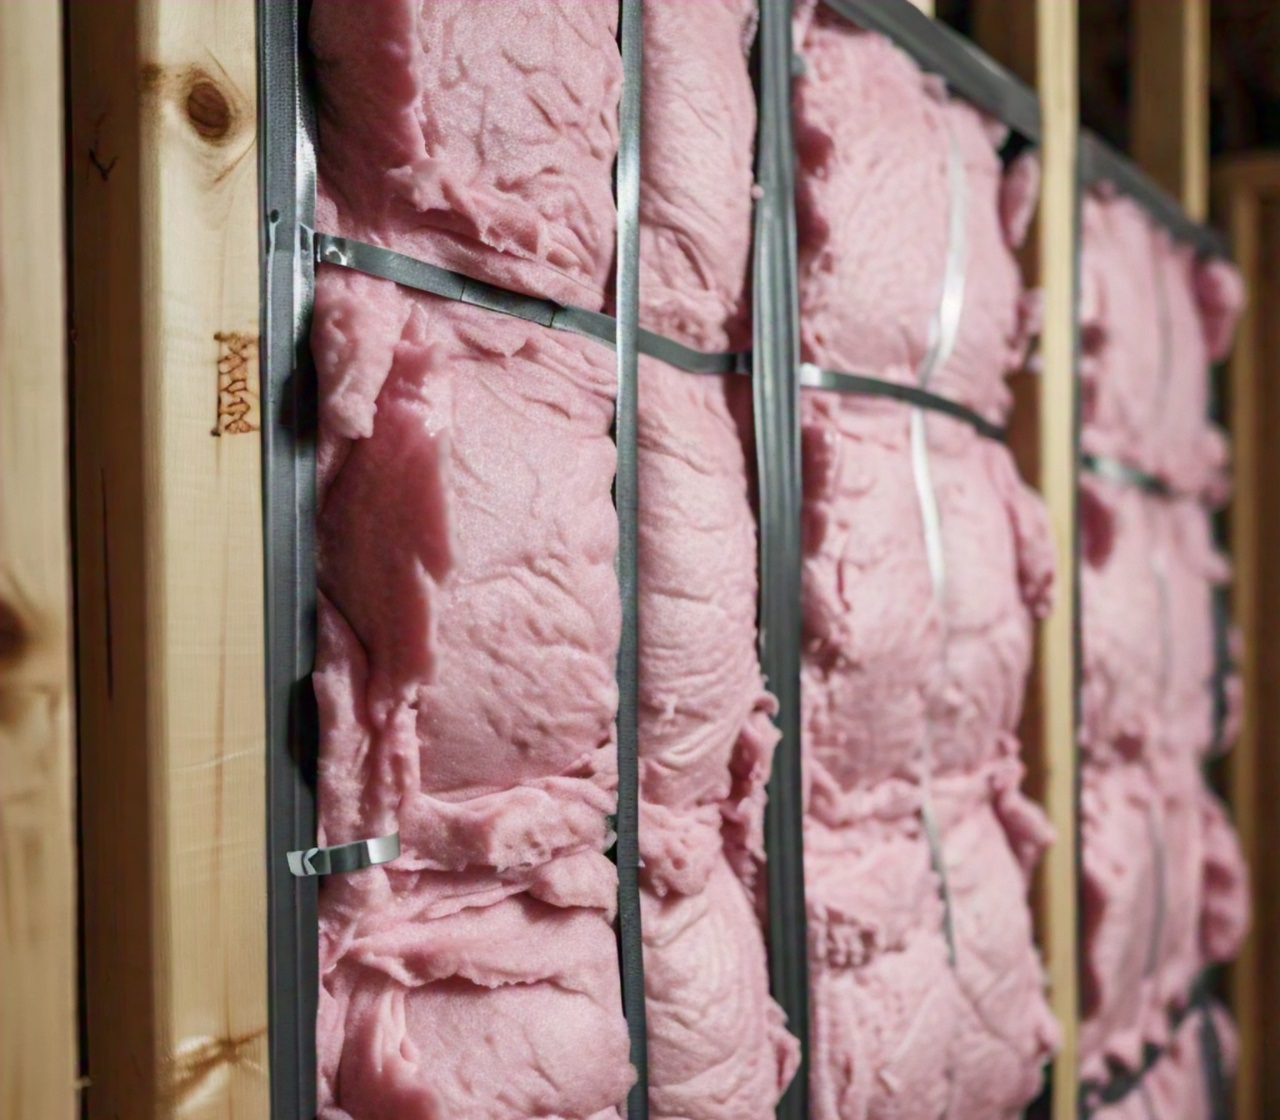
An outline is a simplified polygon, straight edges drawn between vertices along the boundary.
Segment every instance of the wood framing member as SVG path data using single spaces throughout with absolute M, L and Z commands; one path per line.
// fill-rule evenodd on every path
M 1280 735 L 1280 652 L 1270 632 L 1280 614 L 1280 578 L 1273 561 L 1280 547 L 1280 498 L 1274 482 L 1280 471 L 1280 447 L 1273 436 L 1280 424 L 1280 390 L 1274 372 L 1280 360 L 1280 327 L 1271 311 L 1280 299 L 1280 156 L 1272 154 L 1227 160 L 1214 171 L 1215 211 L 1229 232 L 1235 258 L 1250 297 L 1229 364 L 1228 389 L 1235 486 L 1230 512 L 1230 545 L 1233 563 L 1232 613 L 1243 640 L 1240 664 L 1244 700 L 1240 733 L 1228 760 L 1231 809 L 1250 870 L 1254 913 L 1252 931 L 1231 970 L 1230 997 L 1239 1032 L 1235 1120 L 1259 1120 L 1280 1114 L 1280 1029 L 1274 1009 L 1280 1005 L 1280 964 L 1274 959 L 1274 932 L 1280 922 L 1280 880 L 1274 856 L 1280 844 L 1280 823 L 1274 808 L 1280 800 L 1280 770 L 1274 746 Z
M 0 907 L 0 1114 L 8 1120 L 70 1120 L 77 1115 L 77 948 L 70 602 L 71 585 L 68 512 L 61 16 L 58 5 L 27 0 L 0 3 L 0 868 Z
M 1209 180 L 1209 0 L 1133 0 L 1131 52 L 1131 124 L 1133 157 L 1148 175 L 1179 201 L 1194 220 L 1203 222 L 1207 215 Z
M 262 562 L 258 380 L 259 268 L 256 21 L 254 0 L 69 0 L 66 8 L 70 104 L 73 384 L 78 645 L 89 1118 L 230 1118 L 267 1116 L 267 1019 Z
M 1044 293 L 1044 320 L 1040 346 L 1042 370 L 1039 392 L 1040 465 L 1039 484 L 1054 529 L 1058 575 L 1055 606 L 1041 630 L 1040 687 L 1043 709 L 1044 801 L 1057 838 L 1046 857 L 1042 906 L 1052 1005 L 1062 1027 L 1062 1044 L 1053 1066 L 1052 1113 L 1054 1120 L 1074 1120 L 1078 1116 L 1077 1027 L 1079 1013 L 1078 942 L 1078 768 L 1077 745 L 1078 664 L 1077 515 L 1078 440 L 1077 348 L 1078 194 L 1077 188 L 1078 104 L 1077 62 L 1078 20 L 1076 0 L 1036 0 L 1036 82 L 1042 107 L 1042 187 L 1038 231 L 1040 278 Z

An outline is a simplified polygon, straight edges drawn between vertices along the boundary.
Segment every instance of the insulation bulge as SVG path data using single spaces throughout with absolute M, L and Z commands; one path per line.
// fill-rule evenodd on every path
M 324 264 L 317 273 L 313 344 L 319 376 L 320 844 L 401 832 L 400 859 L 327 882 L 321 895 L 320 1114 L 326 1120 L 451 1117 L 616 1119 L 633 1078 L 620 996 L 610 822 L 616 803 L 617 520 L 612 501 L 615 358 L 601 343 Z M 1050 836 L 1042 812 L 1023 795 L 1018 727 L 1036 617 L 1050 601 L 1052 565 L 1045 514 L 1002 443 L 962 420 L 872 396 L 804 389 L 803 730 L 805 867 L 812 990 L 809 1069 L 815 1119 L 1014 1118 L 1035 1095 L 1056 1039 L 1027 906 L 1028 879 Z M 766 1120 L 796 1069 L 797 1045 L 768 989 L 762 815 L 777 734 L 756 651 L 757 549 L 750 382 L 737 374 L 694 375 L 644 356 L 639 379 L 640 846 L 651 1116 Z M 318 86 L 319 229 L 384 246 L 509 290 L 609 312 L 617 219 L 612 190 L 622 72 L 615 4 L 315 1 L 308 30 Z M 924 388 L 999 426 L 1010 408 L 1005 377 L 1023 364 L 1039 313 L 1013 259 L 1035 205 L 1038 171 L 1029 156 L 1001 165 L 1002 128 L 947 93 L 890 44 L 808 4 L 797 5 L 794 41 L 806 64 L 794 87 L 803 361 L 814 366 Z M 639 309 L 643 327 L 708 353 L 748 350 L 755 101 L 748 62 L 757 18 L 752 0 L 645 2 Z M 1243 896 L 1220 892 L 1178 901 L 1198 941 L 1170 939 L 1143 1007 L 1176 991 L 1197 952 L 1230 953 Z M 1170 580 L 1223 577 L 1193 508 L 1142 527 L 1169 536 Z M 1228 830 L 1199 786 L 1180 770 L 1207 882 L 1239 875 Z M 1097 1055 L 1125 1058 L 1129 1024 L 1104 1008 L 1136 1005 L 1122 967 L 1098 983 Z M 1086 789 L 1093 802 L 1153 800 L 1131 750 L 1112 750 L 1096 735 L 1107 776 Z M 1086 690 L 1129 687 L 1088 662 Z M 1169 722 L 1152 760 L 1182 752 Z M 1194 680 L 1191 654 L 1168 670 Z
M 1212 512 L 1227 496 L 1225 436 L 1208 418 L 1208 366 L 1225 355 L 1243 304 L 1242 282 L 1232 266 L 1220 260 L 1197 260 L 1189 247 L 1176 245 L 1132 202 L 1104 186 L 1090 193 L 1083 203 L 1082 314 L 1082 448 L 1087 459 L 1080 497 L 1083 623 L 1082 820 L 1084 925 L 1081 1054 L 1085 1085 L 1104 1084 L 1118 1071 L 1142 1071 L 1151 1052 L 1161 1054 L 1137 1091 L 1098 1111 L 1097 1116 L 1156 1115 L 1187 1118 L 1209 1116 L 1202 1034 L 1211 1033 L 1229 1071 L 1234 1045 L 1230 1022 L 1217 1004 L 1195 998 L 1203 970 L 1236 956 L 1249 921 L 1244 859 L 1223 807 L 1204 780 L 1203 764 L 1231 744 L 1239 720 L 1240 684 L 1229 664 L 1232 641 L 1214 598 L 1229 578 L 1229 565 L 1214 543 Z

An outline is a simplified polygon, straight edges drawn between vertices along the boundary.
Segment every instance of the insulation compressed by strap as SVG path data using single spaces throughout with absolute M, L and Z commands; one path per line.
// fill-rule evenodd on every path
M 972 409 L 917 387 L 858 374 L 822 369 L 810 363 L 802 363 L 800 373 L 801 386 L 891 399 L 911 405 L 915 408 L 950 416 L 969 425 L 986 438 L 1001 441 L 1007 436 L 1005 429 Z
M 328 234 L 303 230 L 304 241 L 312 246 L 316 263 L 336 265 L 422 291 L 593 339 L 614 346 L 618 325 L 612 316 L 502 289 L 386 248 Z M 806 362 L 801 368 L 801 386 L 893 399 L 964 421 L 989 439 L 1004 439 L 1005 430 L 976 411 L 921 388 L 859 374 L 825 370 Z M 638 352 L 689 373 L 702 374 L 750 373 L 748 352 L 706 352 L 642 327 L 637 330 Z
M 514 292 L 382 247 L 325 233 L 303 233 L 313 243 L 316 263 L 335 265 L 445 298 L 537 323 L 548 328 L 575 333 L 615 347 L 618 327 L 615 319 L 610 315 Z M 743 366 L 746 356 L 732 353 L 705 353 L 640 327 L 636 331 L 639 351 L 688 372 L 711 374 L 738 372 Z
M 1149 1047 L 1133 1069 L 1120 1071 L 1104 1082 L 1086 1082 L 1082 1087 L 1082 1115 L 1091 1120 L 1125 1120 L 1172 1116 L 1221 1120 L 1229 1114 L 1227 1087 L 1235 1064 L 1235 1034 L 1224 1008 L 1207 993 L 1201 976 L 1188 1002 L 1171 1016 L 1167 1044 Z

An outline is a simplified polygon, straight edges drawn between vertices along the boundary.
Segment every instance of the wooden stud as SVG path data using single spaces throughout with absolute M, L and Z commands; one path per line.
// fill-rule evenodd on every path
M 1052 1113 L 1054 1120 L 1074 1120 L 1078 1116 L 1077 1027 L 1079 1009 L 1077 829 L 1078 789 L 1076 717 L 1079 667 L 1076 662 L 1077 406 L 1076 333 L 1078 84 L 1077 79 L 1078 18 L 1076 0 L 1036 0 L 1036 76 L 1042 111 L 1042 191 L 1039 212 L 1038 251 L 1044 298 L 1044 321 L 1040 344 L 1042 371 L 1039 398 L 1040 460 L 1039 484 L 1054 529 L 1058 576 L 1054 608 L 1042 627 L 1040 656 L 1044 735 L 1045 807 L 1056 832 L 1056 841 L 1047 854 L 1043 882 L 1047 961 L 1053 1009 L 1062 1027 L 1062 1044 L 1053 1066 Z
M 1207 217 L 1209 141 L 1209 0 L 1134 0 L 1131 61 L 1132 81 L 1132 155 L 1154 180 L 1180 201 L 1189 215 L 1199 222 Z
M 1234 618 L 1244 641 L 1240 668 L 1244 699 L 1240 732 L 1230 759 L 1230 788 L 1233 816 L 1243 850 L 1251 861 L 1257 857 L 1258 815 L 1254 793 L 1258 779 L 1258 667 L 1256 626 L 1258 603 L 1258 442 L 1257 311 L 1247 307 L 1229 367 L 1232 436 L 1236 492 L 1231 514 L 1231 551 L 1234 561 L 1232 596 Z M 1258 946 L 1256 933 L 1249 935 L 1233 968 L 1231 990 L 1232 1009 L 1241 1032 L 1238 1047 L 1235 1113 L 1239 1120 L 1260 1120 L 1257 1080 L 1258 1046 L 1261 1023 L 1258 984 Z M 1256 282 L 1258 275 L 1258 228 L 1261 209 L 1253 192 L 1241 192 L 1231 199 L 1228 221 L 1233 250 L 1242 273 Z
M 255 5 L 253 1 L 69 0 L 66 11 L 70 85 L 74 343 L 73 355 L 85 923 L 88 1113 L 90 1120 L 261 1117 L 268 1113 L 262 550 L 258 380 L 259 230 Z
M 73 702 L 70 629 L 70 568 L 67 470 L 65 249 L 63 204 L 62 59 L 60 12 L 56 3 L 0 2 L 0 864 L 0 900 L 5 916 L 0 925 L 0 1114 L 9 1120 L 70 1120 L 77 1115 L 77 964 Z
M 1280 155 L 1233 156 L 1214 170 L 1215 206 L 1230 235 L 1233 253 L 1250 295 L 1228 366 L 1228 388 L 1235 482 L 1229 521 L 1233 570 L 1232 599 L 1234 620 L 1244 641 L 1240 665 L 1244 696 L 1240 734 L 1228 758 L 1228 783 L 1232 812 L 1250 871 L 1254 909 L 1253 928 L 1230 972 L 1230 998 L 1239 1033 L 1235 1110 L 1236 1120 L 1262 1120 L 1280 1111 L 1280 1066 L 1274 1059 L 1280 1040 L 1274 1009 L 1280 999 L 1280 971 L 1271 959 L 1270 934 L 1280 920 L 1280 876 L 1275 869 L 1275 851 L 1280 842 L 1280 823 L 1273 809 L 1280 796 L 1280 767 L 1270 746 L 1280 735 L 1280 654 L 1271 631 L 1280 608 L 1280 578 L 1273 561 L 1280 549 L 1280 499 L 1273 482 L 1280 469 L 1280 449 L 1272 435 L 1280 421 L 1280 388 L 1268 374 L 1280 359 L 1280 327 L 1266 310 L 1280 301 Z

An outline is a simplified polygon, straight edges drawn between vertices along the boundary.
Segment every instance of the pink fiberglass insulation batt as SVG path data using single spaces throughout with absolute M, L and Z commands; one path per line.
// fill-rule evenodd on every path
M 613 1118 L 631 1080 L 612 922 L 616 889 L 606 819 L 614 804 L 614 668 L 619 622 L 612 481 L 613 354 L 601 345 L 326 267 L 318 274 L 313 342 L 321 386 L 320 531 L 321 639 L 315 676 L 321 711 L 321 844 L 400 830 L 404 855 L 392 864 L 327 884 L 321 906 L 320 1093 L 324 1117 Z M 320 0 L 310 23 L 320 95 L 318 227 L 386 245 L 506 286 L 599 308 L 613 256 L 612 167 L 621 74 L 614 5 L 391 3 L 359 6 Z
M 805 731 L 822 772 L 815 776 L 815 804 L 885 778 L 919 776 L 922 743 L 928 738 L 934 773 L 969 772 L 1006 752 L 1019 718 L 1031 647 L 1031 618 L 1048 604 L 1052 559 L 1042 507 L 1018 477 L 1008 449 L 950 418 L 929 416 L 930 470 L 940 512 L 946 584 L 942 605 L 934 603 L 905 415 L 868 418 L 858 395 L 806 391 L 802 403 L 805 479 Z
M 1009 404 L 1005 376 L 1020 365 L 1029 334 L 1038 326 L 1038 298 L 1023 289 L 1011 248 L 1023 239 L 1038 192 L 1038 164 L 1020 159 L 1006 176 L 997 150 L 1005 130 L 964 103 L 948 99 L 940 81 L 924 75 L 903 52 L 878 35 L 856 31 L 824 5 L 803 4 L 795 35 L 806 68 L 795 84 L 798 223 L 806 302 L 800 330 L 807 358 L 829 368 L 913 384 L 928 345 L 948 247 L 949 196 L 948 153 L 953 143 L 964 163 L 964 219 L 967 265 L 963 315 L 951 362 L 937 371 L 931 389 L 999 421 Z M 900 406 L 867 401 L 863 410 L 899 410 Z
M 944 1116 L 950 1100 L 951 1060 L 961 999 L 941 932 L 942 907 L 920 819 L 918 787 L 891 779 L 864 798 L 858 817 L 831 828 L 813 814 L 805 822 L 806 889 L 812 990 L 810 1067 L 811 1110 L 815 1120 L 900 1120 Z
M 1032 859 L 1045 840 L 1038 813 L 1029 812 L 1016 791 L 1017 763 L 938 783 L 939 824 L 944 836 L 956 929 L 956 961 L 953 966 L 942 930 L 943 907 L 921 819 L 920 786 L 892 778 L 862 793 L 841 826 L 832 828 L 813 813 L 806 822 L 806 878 L 814 1001 L 812 1033 L 812 1109 L 821 1120 L 852 1117 L 897 1120 L 933 1116 L 973 1118 L 1015 1116 L 1038 1091 L 1043 1058 L 1056 1042 L 1057 1030 L 1040 998 L 1029 996 L 1028 985 L 1038 988 L 1039 969 L 1025 906 L 1025 866 L 1015 857 L 1010 838 Z
M 612 366 L 592 343 L 424 297 L 411 313 L 369 437 L 355 443 L 326 492 L 321 522 L 322 643 L 316 676 L 322 715 L 322 823 L 325 843 L 401 829 L 403 852 L 394 872 L 373 870 L 327 887 L 321 909 L 325 957 L 345 965 L 364 922 L 393 927 L 387 937 L 431 941 L 430 919 L 461 909 L 473 917 L 466 936 L 507 952 L 480 976 L 425 967 L 406 978 L 390 953 L 378 955 L 383 971 L 364 979 L 362 1008 L 395 1006 L 399 988 L 416 987 L 418 1015 L 393 1015 L 370 1035 L 350 1020 L 332 1091 L 342 1108 L 363 1118 L 383 1107 L 379 1078 L 346 1075 L 348 1051 L 367 1038 L 416 1049 L 421 1091 L 441 1094 L 440 1116 L 458 1115 L 440 1081 L 468 1091 L 472 1116 L 596 1116 L 629 1082 L 611 920 L 616 884 L 604 851 L 615 776 L 611 725 L 616 695 L 612 675 L 618 628 L 612 477 Z M 517 1094 L 484 1014 L 458 1012 L 456 1051 L 435 1046 L 432 1022 L 496 986 L 506 988 L 504 1021 L 521 1021 L 549 1047 L 532 1097 Z M 586 1002 L 565 981 L 532 972 L 525 946 L 570 917 L 599 934 L 581 944 L 596 953 L 591 1022 L 576 1021 Z M 495 904 L 506 898 L 516 929 L 499 932 Z M 587 1067 L 575 1055 L 587 1036 L 601 1059 Z M 410 896 L 403 911 L 381 904 L 387 890 Z M 427 664 L 402 661 L 405 649 L 429 656 Z M 317 338 L 323 346 L 326 313 L 318 310 Z M 343 981 L 336 974 L 326 988 L 336 999 Z M 399 547 L 387 548 L 391 526 Z
M 1084 664 L 1082 690 L 1084 767 L 1085 989 L 1081 1046 L 1083 1075 L 1102 1079 L 1110 1064 L 1133 1068 L 1145 1043 L 1167 1043 L 1169 1013 L 1186 1002 L 1195 972 L 1206 963 L 1228 959 L 1236 952 L 1249 920 L 1244 868 L 1231 827 L 1198 771 L 1203 757 L 1229 743 L 1237 717 L 1240 684 L 1231 673 L 1222 684 L 1227 710 L 1221 727 L 1215 725 L 1213 593 L 1230 574 L 1213 541 L 1207 500 L 1224 496 L 1225 442 L 1206 417 L 1207 361 L 1224 355 L 1242 300 L 1239 279 L 1227 264 L 1195 262 L 1189 250 L 1172 244 L 1133 203 L 1103 190 L 1086 200 L 1083 290 L 1085 405 L 1083 441 L 1087 451 L 1120 460 L 1161 479 L 1175 494 L 1165 498 L 1106 478 L 1086 477 L 1080 485 Z
M 1086 978 L 1081 1046 L 1086 1076 L 1101 1077 L 1107 1059 L 1128 1067 L 1138 1060 L 1143 1043 L 1161 1040 L 1169 1008 L 1185 1000 L 1194 973 L 1204 964 L 1233 957 L 1248 922 L 1248 904 L 1240 851 L 1216 801 L 1204 786 L 1199 767 L 1213 740 L 1213 646 L 1210 589 L 1224 571 L 1208 544 L 1207 515 L 1196 501 L 1160 499 L 1104 480 L 1086 479 L 1082 485 L 1082 591 L 1084 606 L 1084 853 Z
M 931 489 L 938 507 L 944 579 L 940 594 L 930 570 L 907 410 L 901 404 L 846 394 L 806 391 L 802 403 L 805 480 L 803 715 L 808 807 L 806 857 L 814 981 L 812 1073 L 816 1115 L 824 1117 L 1015 1117 L 1038 1090 L 1042 1065 L 1056 1041 L 1030 928 L 1025 879 L 1048 837 L 1043 815 L 1020 796 L 1015 729 L 1029 663 L 1032 615 L 1047 605 L 1052 557 L 1043 510 L 1017 476 L 1007 449 L 952 418 L 925 417 Z M 1006 178 L 995 148 L 1001 133 L 968 107 L 952 102 L 898 50 L 819 8 L 804 7 L 796 29 L 806 68 L 796 84 L 803 357 L 821 367 L 916 384 L 929 345 L 949 253 L 953 198 L 962 209 L 964 301 L 955 346 L 928 387 L 1000 421 L 1008 404 L 1005 378 L 1023 357 L 1036 301 L 1023 292 L 1012 250 L 1023 234 L 1035 191 L 1034 165 L 1023 161 Z M 931 774 L 955 938 L 954 964 L 944 935 L 940 885 L 920 823 L 922 779 Z
M 772 999 L 755 896 L 762 845 L 764 789 L 777 736 L 770 719 L 775 702 L 765 690 L 756 651 L 757 544 L 742 431 L 750 425 L 750 386 L 737 376 L 696 376 L 642 357 L 639 392 L 639 570 L 641 845 L 651 1116 L 676 1120 L 767 1120 L 795 1069 L 796 1048 Z M 640 316 L 642 326 L 699 349 L 716 353 L 750 346 L 749 288 L 755 101 L 747 64 L 757 16 L 754 0 L 652 0 L 644 5 L 644 53 Z
M 1083 445 L 1086 452 L 1115 456 L 1162 479 L 1183 493 L 1220 495 L 1227 448 L 1221 432 L 1206 421 L 1209 363 L 1225 356 L 1245 297 L 1238 271 L 1222 260 L 1197 261 L 1191 246 L 1177 244 L 1130 199 L 1098 189 L 1085 198 L 1082 221 Z
M 1237 951 L 1249 917 L 1240 852 L 1216 798 L 1205 786 L 1196 760 L 1169 757 L 1152 764 L 1142 760 L 1086 764 L 1082 804 L 1082 819 L 1086 962 L 1083 980 L 1083 1021 L 1080 1038 L 1084 1075 L 1091 1079 L 1105 1079 L 1109 1062 L 1124 1068 L 1134 1068 L 1146 1044 L 1164 1045 L 1169 1012 L 1185 1004 L 1197 971 L 1207 964 L 1229 959 Z
M 398 815 L 412 877 L 392 889 L 407 900 L 390 911 L 371 885 L 328 891 L 327 1089 L 346 1109 L 381 1107 L 381 1047 L 418 1047 L 409 1083 L 430 1077 L 443 1115 L 547 1115 L 610 1115 L 627 1082 L 612 947 L 584 936 L 552 975 L 530 974 L 499 930 L 532 922 L 607 931 L 614 881 L 602 858 L 604 814 L 612 808 L 612 650 L 617 634 L 611 475 L 612 354 L 605 348 L 326 270 L 319 281 L 317 337 L 329 343 L 327 445 L 322 454 L 327 549 L 322 582 L 362 661 L 362 692 L 388 685 L 410 695 L 394 736 L 326 750 L 326 818 L 359 835 Z M 769 996 L 763 943 L 751 893 L 761 852 L 763 792 L 775 739 L 755 651 L 755 536 L 741 436 L 743 389 L 643 360 L 640 392 L 642 845 L 652 1107 L 656 1117 L 766 1117 L 794 1068 L 795 1049 Z M 337 4 L 319 10 L 313 26 L 322 83 L 335 92 L 322 105 L 323 225 L 518 289 L 599 308 L 610 263 L 613 214 L 609 191 L 618 77 L 612 6 L 504 6 L 496 29 L 490 7 L 432 4 L 381 9 L 386 42 L 365 44 Z M 755 6 L 737 1 L 707 5 L 647 4 L 642 202 L 643 325 L 707 350 L 742 347 L 746 337 L 754 99 L 746 68 Z M 395 954 L 459 911 L 475 916 L 451 944 L 464 957 L 492 923 L 507 983 L 525 985 L 503 1000 L 475 998 L 457 970 L 408 970 Z M 372 165 L 355 168 L 325 156 L 368 132 L 380 136 Z M 368 924 L 394 929 L 371 972 L 365 963 Z M 401 555 L 390 554 L 378 527 L 392 523 L 407 535 Z M 455 1033 L 459 1046 L 432 1051 L 426 1031 Z M 500 1090 L 498 1062 L 529 1065 Z M 376 69 L 377 102 L 352 82 Z M 540 1069 L 549 1083 L 538 1097 L 521 1078 Z M 532 1022 L 545 1015 L 545 1037 L 521 1043 Z M 564 71 L 563 59 L 587 54 L 593 65 Z M 462 682 L 479 677 L 492 686 L 467 695 Z
M 644 358 L 640 368 L 640 706 L 642 886 L 650 1058 L 650 1107 L 654 1117 L 746 1119 L 771 1117 L 778 1097 L 794 1072 L 796 1049 L 770 996 L 762 932 L 754 903 L 758 865 L 763 859 L 762 824 L 764 794 L 777 734 L 769 718 L 775 704 L 763 686 L 755 648 L 756 539 L 743 452 L 724 379 L 694 376 Z M 715 993 L 721 986 L 732 986 L 732 1002 Z
M 1051 837 L 1041 810 L 1021 795 L 1022 766 L 1012 757 L 981 771 L 937 780 L 934 795 L 951 907 L 955 947 L 954 974 L 962 996 L 959 1027 L 954 1044 L 950 1118 L 1015 1117 L 1039 1093 L 1044 1062 L 1058 1044 L 1058 1028 L 1044 999 L 1042 966 L 1034 944 L 1030 912 L 1026 904 L 1030 873 Z
M 1212 541 L 1211 515 L 1198 499 L 1153 497 L 1128 484 L 1088 475 L 1081 481 L 1082 578 L 1086 616 L 1083 692 L 1083 742 L 1087 755 L 1102 759 L 1116 753 L 1131 755 L 1155 750 L 1158 743 L 1169 739 L 1168 749 L 1201 755 L 1219 747 L 1216 737 L 1229 741 L 1239 702 L 1239 681 L 1232 672 L 1223 683 L 1227 707 L 1224 729 L 1215 728 L 1213 682 L 1215 667 L 1213 594 L 1230 576 L 1227 563 Z
M 1181 1024 L 1169 1047 L 1150 1068 L 1140 1084 L 1114 1103 L 1100 1106 L 1090 1114 L 1098 1120 L 1211 1120 L 1219 1114 L 1211 1097 L 1210 1076 L 1201 1042 L 1205 1016 L 1210 1017 L 1221 1054 L 1221 1073 L 1229 1080 L 1235 1065 L 1235 1035 L 1228 1016 L 1219 1005 L 1195 1009 Z

